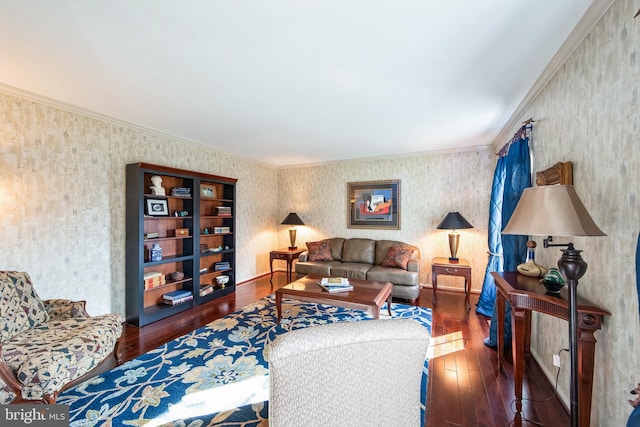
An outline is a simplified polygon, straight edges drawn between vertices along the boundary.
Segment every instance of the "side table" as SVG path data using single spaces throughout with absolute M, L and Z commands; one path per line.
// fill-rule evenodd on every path
M 492 273 L 497 289 L 496 302 L 497 312 L 498 370 L 500 370 L 504 359 L 504 317 L 505 301 L 511 305 L 512 333 L 512 354 L 514 374 L 515 404 L 516 412 L 514 426 L 520 426 L 522 421 L 523 378 L 525 367 L 525 357 L 530 354 L 531 319 L 533 311 L 569 321 L 569 302 L 566 288 L 558 294 L 549 295 L 538 279 L 521 275 L 516 272 Z M 593 377 L 595 366 L 595 347 L 596 341 L 594 333 L 601 328 L 603 318 L 612 314 L 577 295 L 578 311 L 577 327 L 578 331 L 578 344 L 577 342 L 579 383 L 578 392 L 580 426 L 589 426 L 592 400 Z
M 465 277 L 464 287 L 466 298 L 467 309 L 470 309 L 469 298 L 471 283 L 471 267 L 469 261 L 461 257 L 457 263 L 451 263 L 447 257 L 437 257 L 432 260 L 432 274 L 433 296 L 433 305 L 437 305 L 437 279 L 438 275 L 444 275 Z
M 273 250 L 270 253 L 270 273 L 271 271 L 270 281 L 272 281 L 273 275 L 273 260 L 286 260 L 287 264 L 287 275 L 288 283 L 292 282 L 292 269 L 293 261 L 297 259 L 301 253 L 307 250 L 300 248 L 291 250 L 287 248 L 283 248 L 279 249 Z

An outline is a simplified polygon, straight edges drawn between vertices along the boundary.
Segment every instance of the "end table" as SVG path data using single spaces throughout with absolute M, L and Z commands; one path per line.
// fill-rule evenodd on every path
M 437 257 L 432 260 L 432 274 L 433 296 L 433 305 L 437 305 L 437 279 L 438 275 L 447 275 L 465 277 L 464 287 L 466 296 L 465 300 L 467 305 L 467 309 L 470 309 L 469 301 L 469 297 L 471 285 L 471 267 L 468 260 L 462 258 L 456 263 L 449 262 L 449 258 L 443 257 Z
M 298 258 L 300 254 L 307 250 L 303 248 L 299 248 L 291 250 L 287 248 L 283 248 L 279 249 L 270 251 L 270 268 L 271 274 L 270 281 L 272 281 L 273 275 L 273 260 L 286 260 L 287 264 L 287 275 L 288 283 L 292 282 L 292 269 L 293 261 Z

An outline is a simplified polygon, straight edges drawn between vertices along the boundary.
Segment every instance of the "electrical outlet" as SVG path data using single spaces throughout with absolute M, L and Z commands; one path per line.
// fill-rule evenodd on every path
M 553 362 L 554 366 L 560 368 L 561 364 L 560 363 L 560 356 L 557 354 L 553 354 Z

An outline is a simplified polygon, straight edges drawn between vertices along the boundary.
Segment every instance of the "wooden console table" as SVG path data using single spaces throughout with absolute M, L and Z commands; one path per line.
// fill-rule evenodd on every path
M 537 278 L 528 277 L 514 272 L 497 273 L 492 271 L 498 292 L 496 301 L 498 317 L 497 321 L 498 365 L 499 370 L 504 358 L 504 318 L 505 300 L 508 300 L 512 308 L 512 352 L 514 371 L 514 383 L 516 402 L 516 426 L 521 424 L 523 374 L 526 355 L 530 355 L 531 312 L 534 311 L 550 315 L 568 321 L 569 305 L 566 286 L 559 294 L 547 294 L 546 290 Z M 578 297 L 578 343 L 577 347 L 579 363 L 578 369 L 579 379 L 578 391 L 579 395 L 580 425 L 586 427 L 590 426 L 591 403 L 596 339 L 593 334 L 601 328 L 603 317 L 612 314 L 594 305 L 584 298 Z

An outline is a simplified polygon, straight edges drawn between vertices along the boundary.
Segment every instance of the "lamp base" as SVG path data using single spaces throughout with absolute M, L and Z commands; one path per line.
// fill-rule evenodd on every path
M 297 249 L 296 244 L 295 246 L 296 240 L 296 231 L 295 227 L 292 226 L 289 230 L 290 243 L 289 250 L 293 250 Z
M 460 235 L 454 230 L 453 230 L 448 234 L 450 251 L 451 257 L 450 255 L 449 262 L 453 264 L 454 264 L 459 262 L 459 258 L 457 256 L 457 252 L 459 241 L 459 239 Z

